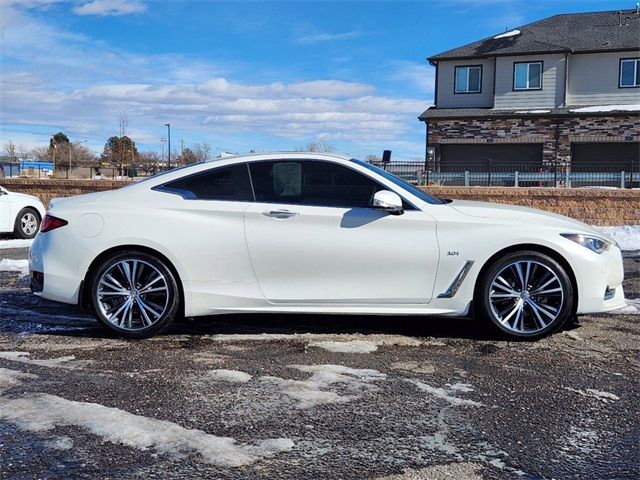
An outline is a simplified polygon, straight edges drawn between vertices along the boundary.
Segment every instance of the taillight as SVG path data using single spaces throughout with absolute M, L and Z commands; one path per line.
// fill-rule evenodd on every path
M 69 223 L 65 220 L 46 214 L 40 225 L 40 232 L 45 232 L 53 230 L 64 226 Z

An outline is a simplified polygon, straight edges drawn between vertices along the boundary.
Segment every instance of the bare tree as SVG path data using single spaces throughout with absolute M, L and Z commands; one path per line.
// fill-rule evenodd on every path
M 11 140 L 10 140 L 3 146 L 4 150 L 9 158 L 10 161 L 15 161 L 16 157 L 16 148 L 14 144 L 13 144 Z
M 80 142 L 76 141 L 71 146 L 71 158 L 70 165 L 73 167 L 94 167 L 99 165 L 98 159 L 91 150 Z
M 19 156 L 20 160 L 25 161 L 29 159 L 30 155 L 30 150 L 26 147 L 23 145 L 19 145 L 17 148 L 18 154 L 18 158 Z
M 51 161 L 51 153 L 49 147 L 35 147 L 29 151 L 31 157 L 39 161 Z
M 318 142 L 311 142 L 307 143 L 306 147 L 299 147 L 295 150 L 300 151 L 313 152 L 332 153 L 336 151 L 336 146 L 320 141 Z
M 370 163 L 379 163 L 383 160 L 379 156 L 374 154 L 370 154 L 365 157 L 365 161 L 366 161 Z
M 160 162 L 160 158 L 157 152 L 149 151 L 144 152 L 140 152 L 138 161 L 136 165 L 146 173 L 154 172 Z

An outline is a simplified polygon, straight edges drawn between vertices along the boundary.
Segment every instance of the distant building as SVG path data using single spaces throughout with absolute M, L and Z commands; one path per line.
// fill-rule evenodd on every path
M 637 168 L 640 161 L 640 11 L 630 10 L 558 15 L 525 25 L 516 29 L 429 57 L 428 61 L 436 67 L 435 105 L 420 115 L 427 128 L 427 155 L 445 171 L 451 165 L 466 162 L 469 167 L 486 168 L 488 162 L 519 162 L 524 168 L 552 163 L 570 166 L 575 171 L 606 167 L 618 171 Z

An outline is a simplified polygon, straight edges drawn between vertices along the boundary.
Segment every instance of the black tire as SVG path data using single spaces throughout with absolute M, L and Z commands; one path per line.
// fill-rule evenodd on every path
M 572 316 L 574 300 L 574 290 L 569 275 L 561 264 L 547 255 L 534 251 L 523 251 L 510 253 L 500 258 L 489 267 L 479 280 L 475 301 L 478 308 L 477 313 L 485 319 L 493 329 L 503 336 L 511 339 L 536 340 L 557 331 Z
M 90 280 L 91 284 L 90 293 L 94 314 L 99 323 L 109 332 L 120 337 L 132 339 L 147 338 L 158 334 L 174 321 L 178 313 L 180 304 L 180 290 L 173 272 L 165 260 L 146 253 L 132 250 L 117 253 L 107 258 L 93 270 Z M 133 279 L 133 287 L 130 287 L 129 277 Z M 152 281 L 159 275 L 161 280 Z M 126 269 L 131 274 L 127 278 Z M 102 278 L 107 274 L 111 278 Z M 113 292 L 123 292 L 127 290 L 127 294 Z M 150 293 L 149 290 L 161 290 Z M 160 288 L 166 286 L 166 291 Z M 166 293 L 166 299 L 162 296 Z M 157 312 L 156 316 L 151 312 Z M 130 307 L 126 306 L 129 301 Z
M 38 211 L 30 207 L 26 207 L 19 212 L 15 220 L 13 234 L 17 237 L 25 239 L 30 239 L 35 237 L 39 231 L 41 219 Z

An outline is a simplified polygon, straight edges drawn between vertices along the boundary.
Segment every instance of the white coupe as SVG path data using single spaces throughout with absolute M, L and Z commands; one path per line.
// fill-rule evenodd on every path
M 612 310 L 624 306 L 622 256 L 616 243 L 590 226 L 562 216 L 526 208 L 437 198 L 364 161 L 325 154 L 280 153 L 241 156 L 170 171 L 117 190 L 54 200 L 29 253 L 32 292 L 47 299 L 91 307 L 101 325 L 120 336 L 139 339 L 158 333 L 178 316 L 194 317 L 233 312 L 263 312 L 462 316 L 475 312 L 507 336 L 534 339 L 559 329 L 566 320 L 576 315 Z
M 25 239 L 29 239 L 35 237 L 38 232 L 41 220 L 45 214 L 45 209 L 41 201 L 37 198 L 33 196 L 9 191 L 0 186 L 0 233 L 11 233 L 15 236 Z

